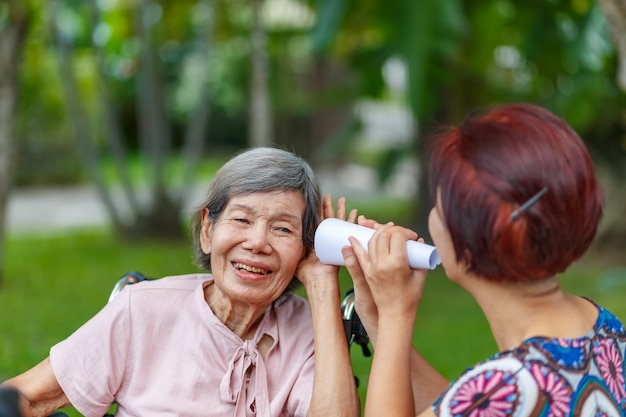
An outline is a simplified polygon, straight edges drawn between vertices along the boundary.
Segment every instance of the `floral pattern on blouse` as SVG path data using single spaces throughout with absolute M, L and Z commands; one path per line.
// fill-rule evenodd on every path
M 626 417 L 626 390 L 624 357 L 626 353 L 626 331 L 618 318 L 598 305 L 599 315 L 594 327 L 589 333 L 580 339 L 548 338 L 536 337 L 528 339 L 515 349 L 499 353 L 488 360 L 468 369 L 448 387 L 435 403 L 434 411 L 437 416 L 462 417 L 571 417 Z

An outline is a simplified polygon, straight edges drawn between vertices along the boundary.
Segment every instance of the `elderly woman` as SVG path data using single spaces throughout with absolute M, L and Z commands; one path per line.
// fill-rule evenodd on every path
M 589 299 L 567 293 L 560 285 L 558 276 L 587 251 L 595 235 L 602 211 L 601 193 L 590 157 L 581 139 L 565 122 L 546 110 L 530 104 L 502 105 L 464 121 L 459 127 L 447 130 L 436 137 L 429 160 L 430 188 L 435 205 L 429 215 L 429 230 L 448 278 L 470 292 L 485 314 L 500 352 L 469 369 L 450 384 L 411 347 L 416 312 L 423 294 L 426 271 L 409 269 L 405 241 L 418 238 L 416 233 L 392 224 L 381 225 L 363 218 L 358 221 L 377 229 L 369 243 L 367 254 L 355 239 L 343 251 L 347 266 L 354 280 L 356 309 L 376 347 L 366 399 L 365 416 L 586 416 L 626 416 L 626 395 L 624 357 L 626 342 L 625 328 L 615 316 Z M 463 350 L 463 340 L 459 340 L 458 350 Z
M 304 160 L 289 152 L 271 148 L 255 148 L 239 154 L 225 164 L 214 177 L 206 199 L 193 215 L 193 232 L 198 264 L 211 272 L 168 277 L 130 286 L 67 339 L 52 347 L 49 357 L 29 371 L 6 382 L 20 390 L 28 400 L 33 416 L 45 416 L 57 408 L 71 405 L 87 417 L 102 417 L 115 401 L 118 416 L 359 416 L 360 406 L 341 320 L 337 267 L 320 264 L 313 251 L 314 234 L 321 217 L 346 217 L 345 199 L 339 200 L 336 214 L 329 195 L 322 201 L 315 175 Z M 300 283 L 304 284 L 308 301 L 289 291 Z M 357 213 L 352 210 L 348 220 L 354 221 Z

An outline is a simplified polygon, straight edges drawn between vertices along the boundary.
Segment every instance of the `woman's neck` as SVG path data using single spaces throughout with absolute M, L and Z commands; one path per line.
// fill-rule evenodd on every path
M 213 282 L 204 288 L 204 298 L 208 305 L 219 320 L 235 334 L 244 340 L 253 338 L 260 320 L 268 306 L 266 305 L 253 305 L 234 302 L 222 292 L 219 289 Z
M 507 350 L 517 346 L 530 337 L 541 336 L 551 338 L 581 338 L 593 328 L 598 315 L 597 308 L 590 302 L 581 298 L 567 293 L 562 290 L 556 277 L 536 282 L 509 284 L 490 282 L 477 277 L 473 277 L 476 281 L 466 287 L 474 296 L 484 313 L 490 325 L 492 333 L 500 350 Z

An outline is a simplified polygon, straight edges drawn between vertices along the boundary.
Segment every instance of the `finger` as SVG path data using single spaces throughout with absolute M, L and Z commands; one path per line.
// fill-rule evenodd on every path
M 391 235 L 390 230 L 395 227 L 393 223 L 389 222 L 388 224 L 382 225 L 376 229 L 376 232 L 372 236 L 368 243 L 368 249 L 371 255 L 371 259 L 376 259 L 380 256 L 387 256 L 390 251 L 390 243 Z
M 356 223 L 357 216 L 358 214 L 358 210 L 356 209 L 352 209 L 349 214 L 348 217 L 347 221 L 352 223 Z
M 374 233 L 379 235 L 377 240 L 376 253 L 387 257 L 389 261 L 398 265 L 408 265 L 407 241 L 417 239 L 417 233 L 409 229 L 399 226 L 395 226 L 391 224 L 386 224 Z
M 410 230 L 397 228 L 393 230 L 393 232 L 390 237 L 389 248 L 391 254 L 395 254 L 397 256 L 401 259 L 400 263 L 406 263 L 408 266 L 407 241 L 412 240 L 416 238 L 416 234 L 410 232 Z M 412 236 L 414 238 L 409 240 L 408 236 Z
M 359 314 L 372 314 L 376 317 L 376 310 L 369 285 L 355 254 L 352 246 L 344 246 L 342 249 L 342 253 L 345 265 L 352 279 L 356 300 L 357 302 L 355 308 L 362 309 Z M 366 317 L 361 316 L 362 319 Z
M 346 201 L 345 197 L 340 197 L 337 202 L 337 213 L 336 211 L 335 217 L 339 219 L 345 219 L 346 211 Z
M 383 225 L 383 224 L 379 223 L 375 220 L 366 218 L 364 215 L 360 215 L 359 217 L 358 215 L 358 224 L 367 227 L 375 229 L 377 229 Z
M 331 218 L 335 217 L 333 204 L 332 202 L 332 198 L 330 194 L 326 194 L 324 197 L 323 202 L 323 217 L 324 219 Z
M 406 240 L 418 240 L 418 233 L 410 229 L 403 227 L 399 227 L 399 234 L 400 234 L 405 237 Z
M 344 258 L 344 262 L 352 280 L 355 292 L 358 297 L 364 297 L 363 299 L 371 298 L 371 292 L 363 271 L 351 246 L 346 246 L 342 248 L 342 254 Z
M 355 254 L 352 246 L 344 246 L 341 251 L 344 261 L 345 266 L 349 273 L 352 278 L 353 282 L 358 283 L 365 283 L 365 278 L 361 267 Z
M 363 247 L 359 241 L 353 236 L 348 237 L 353 252 L 360 267 L 362 271 L 366 270 L 369 264 L 369 260 L 367 251 Z

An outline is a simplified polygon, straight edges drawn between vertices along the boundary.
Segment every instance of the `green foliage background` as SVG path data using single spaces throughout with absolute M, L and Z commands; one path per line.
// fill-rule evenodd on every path
M 543 105 L 566 119 L 588 143 L 598 165 L 610 167 L 611 174 L 621 182 L 626 168 L 626 97 L 616 88 L 615 77 L 617 59 L 601 12 L 593 0 L 385 0 L 301 0 L 295 2 L 313 17 L 305 24 L 267 27 L 271 100 L 278 144 L 305 154 L 316 164 L 355 162 L 377 168 L 383 181 L 403 156 L 422 157 L 419 133 L 405 149 L 390 149 L 387 154 L 369 154 L 359 148 L 360 124 L 350 115 L 357 99 L 368 97 L 408 106 L 425 133 L 433 125 L 458 122 L 471 109 L 501 102 L 528 101 Z M 23 371 L 46 357 L 49 347 L 64 338 L 101 308 L 116 280 L 127 270 L 137 270 L 154 277 L 195 271 L 190 244 L 178 241 L 122 241 L 111 230 L 85 229 L 50 235 L 9 235 L 6 246 L 6 279 L 0 297 L 0 380 Z M 197 97 L 199 77 L 208 75 L 212 119 L 206 140 L 208 156 L 224 155 L 246 145 L 249 68 L 250 1 L 240 0 L 181 0 L 174 2 L 153 2 L 161 10 L 157 42 L 168 110 L 177 149 Z M 77 156 L 74 130 L 69 121 L 59 71 L 58 51 L 49 32 L 50 2 L 27 1 L 32 19 L 21 68 L 16 175 L 18 186 L 86 183 L 85 168 Z M 115 183 L 116 173 L 109 164 L 100 104 L 93 36 L 109 33 L 103 46 L 107 90 L 117 104 L 130 150 L 137 150 L 136 108 L 138 46 L 134 27 L 133 2 L 100 1 L 103 26 L 92 28 L 86 2 L 54 0 L 60 7 L 59 20 L 73 41 L 72 65 L 96 146 L 102 151 L 102 164 L 108 182 Z M 437 270 L 430 274 L 416 326 L 415 345 L 450 379 L 469 365 L 494 353 L 495 345 L 476 302 Z M 588 296 L 626 319 L 623 297 L 626 275 L 619 246 L 613 259 L 606 256 L 610 245 L 578 262 L 563 278 L 563 285 L 575 293 Z M 361 208 L 371 217 L 414 225 L 415 206 L 427 211 L 423 196 L 417 201 L 367 201 Z M 382 65 L 391 57 L 399 57 L 407 64 L 408 94 L 399 96 L 389 91 L 383 80 Z M 364 399 L 370 360 L 354 345 L 351 355 Z M 132 153 L 128 162 L 136 179 L 145 180 L 142 155 Z M 210 37 L 204 35 L 210 2 L 213 6 L 215 27 Z M 198 46 L 209 46 L 211 61 L 198 60 Z M 172 173 L 185 164 L 174 151 Z M 344 292 L 352 286 L 344 270 L 340 279 Z M 619 191 L 607 196 L 624 210 Z M 0 5 L 0 24 L 6 24 L 6 14 Z

